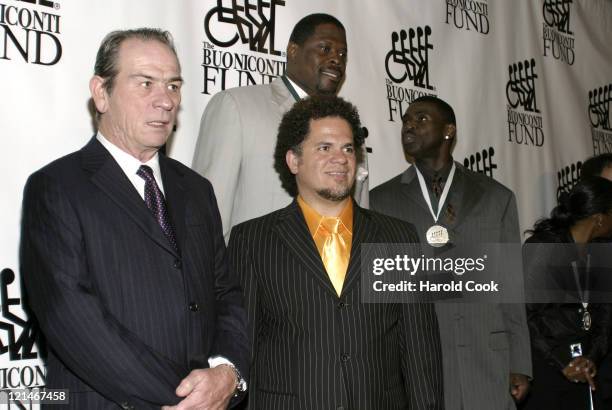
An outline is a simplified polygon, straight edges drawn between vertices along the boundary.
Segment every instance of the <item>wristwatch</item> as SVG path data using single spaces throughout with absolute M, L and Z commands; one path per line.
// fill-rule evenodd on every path
M 222 365 L 225 365 L 229 367 L 233 370 L 236 377 L 236 384 L 234 392 L 234 397 L 237 397 L 238 395 L 247 391 L 247 383 L 241 375 L 239 371 L 233 364 L 229 363 L 225 363 Z

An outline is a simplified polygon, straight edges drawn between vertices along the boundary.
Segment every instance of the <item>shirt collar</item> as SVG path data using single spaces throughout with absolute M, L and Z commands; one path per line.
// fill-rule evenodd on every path
M 159 163 L 159 154 L 156 152 L 153 157 L 143 164 L 136 158 L 121 149 L 105 137 L 102 133 L 98 131 L 96 138 L 109 152 L 126 175 L 135 175 L 141 165 L 148 165 L 152 170 L 157 180 L 161 179 L 161 173 Z
M 415 165 L 421 173 L 426 181 L 431 182 L 435 174 L 439 175 L 442 182 L 446 182 L 453 164 L 453 159 L 443 166 L 440 170 L 436 171 L 427 167 L 422 164 L 417 164 L 415 161 Z
M 323 218 L 318 212 L 306 203 L 300 195 L 298 195 L 297 200 L 306 221 L 311 236 L 314 237 L 318 229 Z M 352 236 L 353 218 L 353 205 L 352 200 L 349 200 L 339 216 L 341 225 Z
M 293 81 L 291 79 L 288 75 L 286 77 L 297 93 L 300 98 L 303 99 L 307 98 L 309 95 L 300 87 Z

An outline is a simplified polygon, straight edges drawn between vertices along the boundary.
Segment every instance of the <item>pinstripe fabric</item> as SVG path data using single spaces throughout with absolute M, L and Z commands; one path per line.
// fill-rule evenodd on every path
M 495 410 L 514 409 L 515 405 L 509 393 L 509 372 L 531 375 L 531 355 L 524 306 L 516 304 L 493 305 L 438 303 L 436 307 L 444 362 L 444 382 L 446 410 Z M 453 231 L 457 242 L 519 242 L 518 219 L 514 195 L 507 188 L 487 177 L 468 170 L 456 163 L 457 168 L 454 180 L 440 220 Z M 372 209 L 415 224 L 419 236 L 424 239 L 426 230 L 434 223 L 424 200 L 413 167 L 402 174 L 372 190 L 370 197 Z M 449 206 L 453 207 L 453 212 L 447 212 Z
M 229 246 L 230 266 L 239 273 L 245 293 L 253 351 L 249 408 L 270 410 L 313 409 L 375 410 L 402 409 L 442 409 L 441 362 L 435 315 L 432 305 L 361 304 L 360 249 L 362 243 L 398 243 L 415 241 L 416 237 L 410 225 L 360 208 L 355 204 L 351 256 L 342 295 L 337 295 L 327 275 L 298 205 L 295 201 L 286 208 L 236 226 L 231 233 Z
M 160 163 L 170 217 L 174 224 L 181 255 L 171 246 L 139 195 L 113 159 L 97 140 L 93 139 L 81 150 L 54 162 L 35 173 L 28 180 L 24 195 L 21 252 L 21 267 L 31 305 L 50 347 L 47 381 L 50 388 L 70 388 L 70 408 L 79 409 L 117 408 L 119 404 L 140 408 L 154 408 L 179 401 L 173 392 L 183 377 L 194 368 L 206 367 L 209 355 L 224 355 L 247 374 L 247 349 L 246 320 L 238 280 L 228 272 L 220 220 L 211 186 L 208 182 L 176 161 L 160 156 Z

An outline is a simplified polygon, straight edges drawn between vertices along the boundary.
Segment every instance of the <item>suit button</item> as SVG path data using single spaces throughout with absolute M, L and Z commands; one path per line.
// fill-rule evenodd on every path
M 178 258 L 174 260 L 173 267 L 176 269 L 181 269 L 182 267 L 182 261 Z
M 348 354 L 342 354 L 340 358 L 342 362 L 348 362 L 350 359 L 350 355 Z
M 339 310 L 340 309 L 343 309 L 349 306 L 349 304 L 343 301 L 342 301 L 340 302 L 339 302 L 337 306 Z
M 192 301 L 189 305 L 189 310 L 193 312 L 195 312 L 199 311 L 199 305 L 197 303 L 193 302 Z

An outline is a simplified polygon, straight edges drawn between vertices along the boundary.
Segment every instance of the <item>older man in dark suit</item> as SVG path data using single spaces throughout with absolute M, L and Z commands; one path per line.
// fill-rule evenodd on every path
M 49 345 L 47 387 L 69 389 L 70 409 L 106 409 L 116 407 L 146 409 L 174 405 L 179 409 L 196 408 L 225 409 L 233 396 L 245 390 L 248 350 L 245 315 L 238 281 L 228 270 L 219 214 L 210 183 L 188 168 L 158 152 L 172 133 L 181 98 L 180 66 L 169 34 L 153 28 L 112 32 L 102 41 L 89 87 L 98 114 L 98 133 L 83 148 L 46 166 L 29 177 L 24 194 L 21 257 L 22 270 L 31 305 Z
M 275 165 L 285 189 L 296 198 L 288 207 L 238 225 L 232 231 L 229 244 L 230 263 L 240 275 L 245 292 L 252 344 L 252 376 L 249 401 L 250 409 L 282 410 L 303 409 L 359 409 L 378 410 L 401 409 L 442 409 L 442 394 L 439 343 L 433 306 L 420 304 L 403 305 L 362 303 L 361 276 L 361 246 L 366 243 L 401 243 L 417 241 L 412 225 L 360 208 L 349 195 L 355 180 L 356 156 L 363 142 L 358 114 L 352 105 L 337 97 L 313 97 L 299 102 L 282 118 L 275 153 Z
M 371 191 L 371 208 L 385 214 L 414 223 L 424 246 L 449 246 L 467 244 L 520 242 L 515 195 L 507 188 L 484 175 L 475 173 L 454 162 L 451 153 L 456 134 L 456 123 L 453 109 L 445 102 L 435 97 L 426 96 L 416 99 L 408 108 L 404 115 L 401 135 L 404 151 L 416 161 L 403 173 Z M 446 410 L 507 410 L 516 408 L 513 400 L 520 401 L 526 394 L 531 373 L 531 360 L 529 339 L 524 304 L 487 304 L 439 302 L 436 306 L 444 363 Z M 516 282 L 522 283 L 522 272 L 513 272 Z M 441 257 L 448 247 L 440 247 Z

